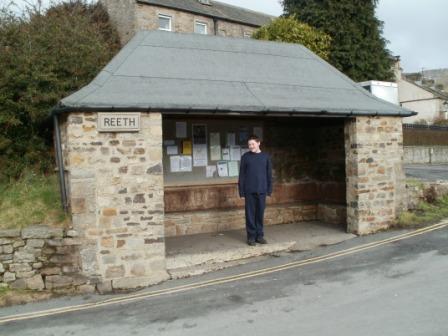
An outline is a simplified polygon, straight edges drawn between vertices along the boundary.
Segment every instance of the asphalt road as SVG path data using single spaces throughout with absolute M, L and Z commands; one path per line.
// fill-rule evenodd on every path
M 124 303 L 56 315 L 0 324 L 0 335 L 59 335 L 93 335 L 97 336 L 134 335 L 341 335 L 347 336 L 354 335 L 405 335 L 448 336 L 448 325 L 445 320 L 448 315 L 448 226 L 436 230 L 355 253 L 255 277 Z M 283 255 L 197 277 L 166 282 L 147 291 L 209 280 L 321 256 L 406 233 L 412 230 L 400 230 L 355 238 L 336 245 L 321 247 L 312 251 Z M 91 297 L 54 300 L 47 302 L 0 310 L 0 317 L 30 311 L 57 307 L 100 299 L 105 297 Z
M 405 173 L 408 178 L 415 178 L 430 181 L 444 180 L 448 180 L 448 164 L 436 164 L 432 165 L 426 164 L 416 164 L 412 165 L 405 165 Z

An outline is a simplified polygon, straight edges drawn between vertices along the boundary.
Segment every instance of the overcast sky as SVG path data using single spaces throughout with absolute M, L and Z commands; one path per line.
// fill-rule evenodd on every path
M 401 55 L 401 63 L 405 72 L 412 72 L 419 71 L 423 68 L 427 69 L 448 68 L 448 0 L 380 0 L 377 10 L 377 17 L 384 22 L 384 37 L 390 41 L 388 47 L 394 55 Z M 281 15 L 282 9 L 279 0 L 220 0 L 220 1 L 261 11 L 274 15 Z
M 448 68 L 448 0 L 380 0 L 377 10 L 377 15 L 384 23 L 384 37 L 391 42 L 388 47 L 394 55 L 399 55 L 405 72 L 413 72 L 425 69 Z M 279 0 L 220 0 L 220 1 L 279 16 L 283 11 Z M 0 0 L 0 4 L 8 2 L 10 0 Z M 24 0 L 16 0 L 17 4 Z M 43 0 L 44 3 L 50 0 Z

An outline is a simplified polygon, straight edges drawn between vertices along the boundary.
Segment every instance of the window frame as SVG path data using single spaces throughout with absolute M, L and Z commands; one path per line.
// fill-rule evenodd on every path
M 196 34 L 207 35 L 208 35 L 208 23 L 203 21 L 197 20 L 195 20 L 194 27 L 194 31 Z M 201 33 L 196 31 L 196 29 L 197 25 L 201 25 L 205 27 L 205 33 Z
M 158 23 L 159 25 L 158 30 L 165 31 L 172 31 L 172 16 L 164 14 L 160 14 L 159 12 L 158 17 Z M 161 17 L 163 19 L 168 19 L 169 21 L 169 29 L 164 28 L 160 27 L 160 21 Z

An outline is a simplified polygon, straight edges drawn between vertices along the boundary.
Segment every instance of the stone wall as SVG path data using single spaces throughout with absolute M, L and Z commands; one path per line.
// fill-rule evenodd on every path
M 414 182 L 406 184 L 406 204 L 408 210 L 416 210 L 421 202 L 425 202 L 432 203 L 437 200 L 448 195 L 448 182 L 444 181 L 431 182 L 421 181 Z
M 129 288 L 153 284 L 168 278 L 165 265 L 163 185 L 162 162 L 162 130 L 160 113 L 141 113 L 141 130 L 137 132 L 97 132 L 97 113 L 70 113 L 67 120 L 64 149 L 67 167 L 73 228 L 79 233 L 83 243 L 80 247 L 81 273 L 110 288 Z
M 185 212 L 174 212 L 165 214 L 165 233 L 167 237 L 204 233 L 214 233 L 231 230 L 245 229 L 245 213 L 244 208 L 234 208 L 236 209 L 208 210 Z M 345 226 L 346 220 L 346 206 L 332 204 L 298 203 L 296 204 L 268 205 L 265 210 L 264 223 L 265 226 L 321 220 L 331 224 Z
M 367 234 L 389 226 L 393 224 L 398 215 L 406 208 L 405 201 L 405 178 L 403 167 L 402 119 L 398 117 L 358 117 L 347 120 L 345 128 L 346 165 L 347 185 L 347 213 L 348 231 L 359 234 Z
M 137 29 L 136 24 L 136 0 L 99 0 L 105 7 L 109 15 L 111 20 L 116 27 L 119 34 L 120 39 L 122 45 L 126 44 L 135 34 Z
M 207 23 L 207 33 L 211 35 L 215 34 L 215 24 L 213 18 L 184 11 L 146 4 L 142 4 L 132 0 L 100 0 L 105 5 L 111 19 L 118 29 L 122 45 L 126 44 L 135 34 L 137 30 L 156 30 L 159 28 L 158 17 L 159 14 L 167 15 L 172 17 L 172 29 L 174 32 L 193 33 L 195 20 Z M 249 37 L 257 28 L 252 26 L 218 19 L 216 20 L 217 28 L 217 35 L 231 37 Z
M 404 146 L 404 163 L 411 164 L 431 164 L 448 163 L 448 146 Z
M 221 36 L 230 37 L 237 37 L 241 38 L 246 37 L 250 37 L 252 34 L 257 28 L 258 27 L 249 26 L 221 20 L 217 20 L 217 35 Z
M 167 237 L 193 234 L 218 232 L 241 229 L 245 228 L 245 213 L 244 208 L 235 208 L 237 209 L 214 210 L 208 210 L 188 212 L 174 212 L 165 214 L 165 231 Z M 317 205 L 313 204 L 298 204 L 295 205 L 267 206 L 265 212 L 265 225 L 270 225 L 291 223 L 299 221 L 311 221 L 317 219 Z
M 213 19 L 208 17 L 203 16 L 181 11 L 173 9 L 149 5 L 143 4 L 138 4 L 136 12 L 136 25 L 138 29 L 151 30 L 157 30 L 159 27 L 158 16 L 159 14 L 171 16 L 172 18 L 172 29 L 174 32 L 189 33 L 194 33 L 195 20 L 202 22 L 207 23 L 207 28 L 208 34 L 213 35 L 214 33 L 214 26 Z
M 65 291 L 72 291 L 80 293 L 93 292 L 96 284 L 80 273 L 79 247 L 82 243 L 75 230 L 63 230 L 62 228 L 50 227 L 42 225 L 36 225 L 21 229 L 0 230 L 0 287 L 7 286 L 18 289 Z

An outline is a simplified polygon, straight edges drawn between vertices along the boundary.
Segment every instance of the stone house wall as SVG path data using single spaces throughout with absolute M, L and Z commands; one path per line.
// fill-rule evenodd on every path
M 194 33 L 194 24 L 196 20 L 207 23 L 207 33 L 211 35 L 215 34 L 215 23 L 213 18 L 206 16 L 179 10 L 147 4 L 138 3 L 134 0 L 101 0 L 118 30 L 122 44 L 126 44 L 134 35 L 139 30 L 156 30 L 159 28 L 158 17 L 159 14 L 167 15 L 172 17 L 172 30 L 175 32 L 190 33 Z M 216 19 L 217 30 L 216 35 L 231 37 L 239 37 L 241 38 L 250 36 L 257 28 L 253 26 L 224 20 L 220 19 Z
M 172 29 L 174 32 L 189 33 L 194 33 L 195 20 L 202 22 L 207 23 L 207 28 L 208 34 L 213 35 L 214 33 L 214 23 L 212 18 L 195 14 L 168 8 L 160 7 L 144 4 L 137 4 L 136 11 L 136 26 L 138 29 L 151 30 L 157 30 L 159 27 L 158 16 L 159 14 L 171 16 L 172 18 Z
M 106 8 L 111 20 L 115 25 L 117 29 L 122 45 L 126 44 L 135 34 L 137 29 L 136 22 L 136 0 L 99 0 Z
M 235 37 L 239 38 L 250 37 L 255 30 L 259 27 L 255 27 L 236 23 L 222 20 L 217 20 L 217 35 L 221 36 L 230 37 Z

